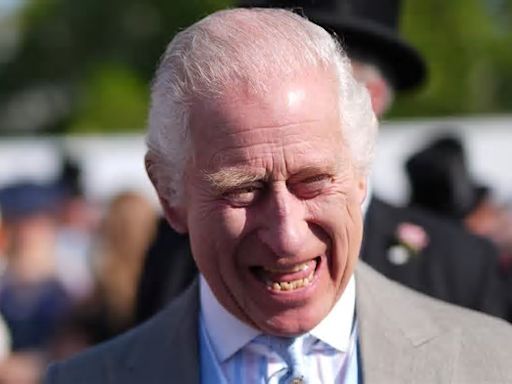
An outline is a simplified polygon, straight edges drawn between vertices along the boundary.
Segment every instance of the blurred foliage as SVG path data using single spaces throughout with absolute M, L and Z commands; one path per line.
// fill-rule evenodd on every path
M 25 5 L 15 18 L 20 38 L 15 50 L 10 50 L 7 60 L 0 50 L 0 133 L 73 133 L 140 130 L 144 128 L 148 99 L 148 86 L 159 57 L 175 32 L 210 12 L 234 4 L 233 0 L 25 0 Z M 484 113 L 512 112 L 512 0 L 403 0 L 402 34 L 417 47 L 427 60 L 430 72 L 429 81 L 419 92 L 399 95 L 390 117 L 437 116 Z M 12 24 L 12 19 L 1 22 Z
M 512 0 L 430 0 L 426 1 L 408 0 L 404 2 L 402 18 L 402 33 L 405 38 L 418 48 L 427 61 L 429 69 L 429 79 L 420 92 L 399 95 L 389 117 L 441 116 L 469 114 L 504 113 L 512 113 Z
M 89 77 L 83 85 L 78 97 L 76 113 L 70 124 L 69 131 L 74 132 L 87 133 L 99 131 L 136 131 L 144 127 L 148 101 L 148 86 L 134 71 L 129 68 L 116 64 L 111 65 L 102 63 L 96 70 L 92 70 Z
M 213 11 L 231 5 L 230 0 L 27 0 L 17 19 L 21 37 L 16 53 L 7 62 L 0 65 L 0 133 L 41 132 L 89 132 L 143 129 L 148 100 L 148 86 L 158 60 L 170 39 L 177 31 Z

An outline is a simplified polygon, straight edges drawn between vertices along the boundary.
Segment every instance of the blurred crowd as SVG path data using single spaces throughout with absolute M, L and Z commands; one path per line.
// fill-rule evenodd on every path
M 486 239 L 492 243 L 496 250 L 498 268 L 497 277 L 502 283 L 502 292 L 505 303 L 504 317 L 512 323 L 512 254 L 512 208 L 510 201 L 501 201 L 496 198 L 492 186 L 484 184 L 475 177 L 469 165 L 468 156 L 463 139 L 452 133 L 447 128 L 447 133 L 437 137 L 409 157 L 404 165 L 411 191 L 408 204 L 432 212 L 443 219 L 459 225 L 467 232 Z
M 144 255 L 155 233 L 157 222 L 157 210 L 145 197 L 136 192 L 124 191 L 115 196 L 103 207 L 91 204 L 81 191 L 79 167 L 65 160 L 59 180 L 42 185 L 31 181 L 17 182 L 0 190 L 1 225 L 0 230 L 0 383 L 38 383 L 49 361 L 67 357 L 87 347 L 110 338 L 126 330 L 133 325 L 136 292 Z
M 501 267 L 504 271 L 510 268 L 512 260 L 512 209 L 507 203 L 498 201 L 494 195 L 492 186 L 485 185 L 475 179 L 468 164 L 467 154 L 462 139 L 454 134 L 447 133 L 436 138 L 408 158 L 405 167 L 411 189 L 409 204 L 429 210 L 445 218 L 461 224 L 470 232 L 489 239 L 498 247 Z

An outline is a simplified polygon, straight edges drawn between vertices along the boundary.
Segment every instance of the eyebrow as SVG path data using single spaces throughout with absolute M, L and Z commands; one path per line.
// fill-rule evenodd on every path
M 203 171 L 203 177 L 217 193 L 222 193 L 231 189 L 235 189 L 242 186 L 257 182 L 268 182 L 272 177 L 268 174 L 264 174 L 242 167 L 228 167 L 215 172 Z M 290 175 L 288 179 L 292 180 L 298 177 L 300 178 L 307 177 L 320 173 L 336 174 L 339 170 L 339 164 L 307 167 L 296 173 Z
M 295 173 L 290 175 L 289 179 L 291 180 L 299 178 L 300 179 L 309 177 L 314 176 L 320 174 L 327 174 L 334 175 L 339 173 L 339 168 L 340 168 L 339 164 L 326 164 L 324 165 L 316 166 L 312 166 L 306 167 Z
M 203 171 L 203 175 L 205 179 L 217 192 L 221 192 L 259 181 L 265 181 L 268 179 L 268 175 L 257 174 L 245 168 L 234 168 L 225 168 L 212 173 Z

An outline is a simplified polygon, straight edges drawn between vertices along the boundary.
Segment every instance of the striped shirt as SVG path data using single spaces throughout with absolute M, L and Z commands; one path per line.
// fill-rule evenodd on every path
M 257 330 L 242 322 L 226 311 L 216 299 L 203 277 L 201 276 L 200 285 L 201 319 L 202 335 L 201 354 L 206 354 L 205 350 L 210 351 L 217 374 L 223 379 L 209 380 L 203 375 L 202 383 L 262 383 L 277 384 L 279 379 L 287 373 L 287 366 L 283 359 L 266 344 L 259 342 L 261 333 Z M 308 384 L 325 383 L 357 383 L 356 328 L 354 323 L 355 295 L 355 281 L 352 277 L 343 295 L 328 315 L 312 330 L 303 336 L 303 350 L 305 374 Z

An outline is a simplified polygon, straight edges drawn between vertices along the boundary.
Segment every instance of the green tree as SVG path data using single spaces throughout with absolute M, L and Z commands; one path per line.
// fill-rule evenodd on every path
M 429 68 L 429 80 L 423 90 L 416 94 L 400 95 L 391 115 L 403 117 L 460 115 L 465 114 L 502 113 L 512 111 L 512 14 L 512 2 L 508 0 L 431 0 L 427 1 L 409 0 L 404 2 L 402 21 L 402 31 L 405 37 L 415 45 L 425 57 Z
M 147 85 L 151 78 L 156 63 L 165 46 L 176 31 L 214 10 L 228 6 L 232 2 L 223 0 L 30 0 L 19 16 L 22 38 L 17 52 L 12 59 L 0 66 L 0 132 L 39 131 L 45 132 L 102 131 L 143 129 L 147 102 Z
M 41 132 L 84 132 L 140 130 L 144 128 L 148 99 L 148 85 L 159 57 L 170 39 L 177 31 L 210 12 L 234 4 L 235 0 L 27 0 L 18 18 L 21 39 L 16 51 L 7 58 L 0 51 L 0 133 Z M 512 106 L 512 0 L 403 0 L 402 32 L 424 55 L 428 63 L 430 76 L 428 82 L 421 92 L 399 95 L 390 117 L 437 116 L 511 112 Z

